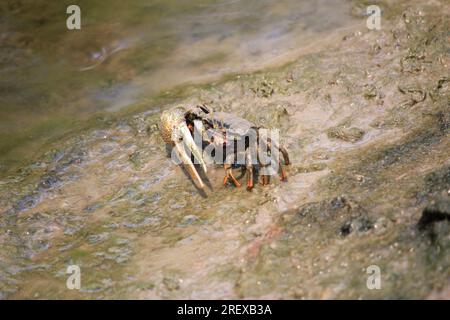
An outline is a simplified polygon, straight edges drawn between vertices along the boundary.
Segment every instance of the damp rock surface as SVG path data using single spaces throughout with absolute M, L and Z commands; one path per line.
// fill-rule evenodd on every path
M 448 198 L 450 190 L 450 150 L 448 104 L 450 94 L 448 82 L 449 46 L 448 40 L 449 14 L 445 1 L 422 2 L 417 1 L 379 1 L 389 8 L 382 30 L 375 32 L 358 25 L 332 35 L 327 41 L 314 42 L 291 63 L 267 70 L 230 76 L 208 85 L 188 85 L 175 92 L 168 91 L 153 105 L 103 121 L 102 125 L 61 139 L 14 174 L 0 178 L 0 298 L 87 299 L 242 299 L 356 299 L 449 297 L 450 255 Z M 182 169 L 173 163 L 158 130 L 160 112 L 174 106 L 178 104 L 206 104 L 215 110 L 233 113 L 258 124 L 281 129 L 281 140 L 289 153 L 292 165 L 287 168 L 288 181 L 282 182 L 275 176 L 268 186 L 257 185 L 251 192 L 223 184 L 223 167 L 208 166 L 208 182 L 204 194 L 198 191 Z M 380 267 L 383 280 L 381 290 L 369 290 L 366 285 L 369 265 Z M 81 269 L 81 290 L 67 290 L 67 267 L 74 265 Z M 355 16 L 363 7 L 361 1 L 353 1 Z

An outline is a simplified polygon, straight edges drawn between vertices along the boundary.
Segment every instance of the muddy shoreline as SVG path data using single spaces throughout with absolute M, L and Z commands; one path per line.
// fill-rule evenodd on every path
M 263 71 L 230 76 L 226 79 L 202 85 L 193 85 L 169 92 L 150 102 L 161 107 L 142 112 L 146 102 L 139 103 L 135 114 L 105 119 L 101 126 L 59 141 L 42 157 L 0 181 L 0 299 L 40 299 L 75 298 L 88 299 L 245 298 L 304 299 L 391 298 L 396 299 L 449 298 L 450 275 L 449 234 L 450 153 L 449 9 L 445 1 L 377 1 L 388 13 L 381 31 L 371 31 L 363 26 L 357 26 L 323 47 L 318 45 L 291 63 Z M 223 170 L 212 166 L 208 176 L 211 187 L 203 197 L 180 169 L 172 164 L 158 130 L 159 112 L 174 105 L 206 103 L 214 109 L 233 113 L 264 126 L 279 128 L 293 163 L 288 170 L 289 182 L 256 187 L 252 192 L 221 185 Z M 65 268 L 74 264 L 81 266 L 82 290 L 67 290 Z M 366 269 L 373 264 L 381 269 L 381 290 L 368 290 Z M 363 10 L 362 2 L 354 1 L 354 10 Z

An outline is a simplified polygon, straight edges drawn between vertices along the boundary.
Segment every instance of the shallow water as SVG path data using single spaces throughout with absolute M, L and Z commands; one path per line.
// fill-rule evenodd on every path
M 66 8 L 72 1 L 2 1 L 0 27 L 0 174 L 5 172 L 35 156 L 45 144 L 76 128 L 83 128 L 93 114 L 114 112 L 138 104 L 144 104 L 153 96 L 179 85 L 192 82 L 203 82 L 219 78 L 226 74 L 258 69 L 288 59 L 290 54 L 310 44 L 312 38 L 319 39 L 324 35 L 354 22 L 348 1 L 283 0 L 279 1 L 259 0 L 196 0 L 187 2 L 173 1 L 121 1 L 78 1 L 81 11 L 81 30 L 66 30 Z

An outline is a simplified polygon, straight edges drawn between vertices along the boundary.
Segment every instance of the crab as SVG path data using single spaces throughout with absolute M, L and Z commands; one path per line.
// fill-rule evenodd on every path
M 279 174 L 281 181 L 287 181 L 287 176 L 283 165 L 290 165 L 288 151 L 267 133 L 267 129 L 258 126 L 247 120 L 226 112 L 216 112 L 206 105 L 199 105 L 195 106 L 177 106 L 163 112 L 161 118 L 160 132 L 164 141 L 173 147 L 172 152 L 183 164 L 196 186 L 203 190 L 205 185 L 194 163 L 201 167 L 205 174 L 207 173 L 207 160 L 215 159 L 209 163 L 223 164 L 225 175 L 223 181 L 224 186 L 231 183 L 238 187 L 242 186 L 238 179 L 233 175 L 233 168 L 241 167 L 243 172 L 246 176 L 247 190 L 252 190 L 255 184 L 254 179 L 260 177 L 260 185 L 269 185 L 271 175 Z M 281 161 L 280 153 L 282 155 L 283 161 Z

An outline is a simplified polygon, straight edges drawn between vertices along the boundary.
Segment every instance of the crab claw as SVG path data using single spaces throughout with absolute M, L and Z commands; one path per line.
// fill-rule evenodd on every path
M 161 119 L 162 124 L 161 131 L 162 136 L 165 141 L 174 145 L 178 157 L 182 162 L 193 180 L 197 186 L 202 189 L 204 188 L 204 184 L 195 167 L 191 160 L 190 154 L 186 150 L 185 145 L 191 153 L 202 167 L 205 173 L 207 172 L 206 164 L 201 151 L 196 144 L 184 119 L 184 110 L 180 108 L 170 110 L 166 111 L 162 114 Z
M 175 145 L 175 149 L 178 157 L 183 163 L 188 172 L 193 180 L 196 184 L 198 188 L 202 189 L 204 188 L 204 184 L 196 169 L 187 153 L 182 142 L 176 142 Z

